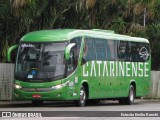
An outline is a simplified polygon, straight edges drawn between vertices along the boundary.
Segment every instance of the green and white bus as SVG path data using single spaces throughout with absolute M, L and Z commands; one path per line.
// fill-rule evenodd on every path
M 18 51 L 16 60 L 15 71 L 14 91 L 14 95 L 16 100 L 31 100 L 33 104 L 37 105 L 41 104 L 45 101 L 55 100 L 56 101 L 60 100 L 64 101 L 68 100 L 75 101 L 76 105 L 80 106 L 84 106 L 88 101 L 90 102 L 107 99 L 112 99 L 119 100 L 119 104 L 133 104 L 136 97 L 144 96 L 148 94 L 150 89 L 150 78 L 151 58 L 149 42 L 147 39 L 116 34 L 112 31 L 95 29 L 91 30 L 65 29 L 57 29 L 55 30 L 42 30 L 29 33 L 23 36 L 20 41 L 19 45 L 15 45 L 9 48 L 8 53 L 8 61 L 11 61 L 11 52 L 18 46 Z

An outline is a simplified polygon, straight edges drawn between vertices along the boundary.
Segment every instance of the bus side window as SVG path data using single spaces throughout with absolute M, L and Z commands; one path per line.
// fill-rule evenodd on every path
M 96 60 L 106 60 L 106 40 L 102 39 L 95 39 L 95 49 L 96 53 L 95 51 L 96 55 Z
M 138 56 L 139 58 L 138 53 L 138 48 L 137 44 L 139 43 L 133 42 L 132 41 L 130 46 L 131 48 L 131 61 L 133 62 L 137 62 L 138 60 Z
M 68 62 L 68 74 L 72 73 L 75 68 L 75 63 L 74 54 L 73 50 L 74 52 L 74 48 L 71 49 L 71 54 L 69 59 Z
M 130 53 L 129 42 L 125 41 L 121 41 L 119 42 L 118 51 L 118 56 L 119 60 L 126 61 L 130 61 Z
M 117 60 L 117 42 L 114 40 L 107 40 L 107 45 L 106 43 L 107 47 L 106 51 L 107 55 L 107 60 L 112 61 Z
M 81 41 L 82 38 L 80 37 L 76 37 L 78 38 L 73 38 L 71 41 L 71 43 L 76 43 L 76 45 L 73 49 L 72 47 L 73 51 L 72 49 L 73 54 L 72 52 L 73 58 L 72 57 L 73 61 L 72 59 L 73 62 L 73 67 L 75 70 L 78 64 L 79 54 L 80 53 Z
M 149 44 L 145 43 L 139 43 L 138 46 L 138 53 L 137 54 L 139 63 L 140 62 L 145 62 L 149 60 L 150 56 Z
M 95 49 L 94 42 L 93 38 L 86 38 L 84 41 L 83 55 L 82 58 L 82 65 L 89 61 L 94 60 L 95 60 Z
M 86 63 L 87 61 L 86 62 L 87 50 L 88 48 L 87 47 L 86 40 L 84 40 L 84 45 L 83 52 L 82 61 L 82 65 Z

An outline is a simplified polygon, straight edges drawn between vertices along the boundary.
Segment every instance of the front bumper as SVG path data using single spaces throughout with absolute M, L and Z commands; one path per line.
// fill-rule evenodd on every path
M 14 99 L 17 100 L 67 100 L 67 94 L 65 89 L 67 88 L 65 87 L 63 87 L 63 88 L 55 90 L 52 90 L 48 88 L 29 88 L 25 89 L 27 88 L 23 89 L 14 89 Z M 41 97 L 35 98 L 33 97 L 33 95 L 38 95 Z

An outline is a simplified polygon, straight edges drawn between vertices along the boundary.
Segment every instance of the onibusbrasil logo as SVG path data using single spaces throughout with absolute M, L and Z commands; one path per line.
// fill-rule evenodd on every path
M 41 112 L 24 112 L 26 111 L 22 112 L 16 112 L 18 111 L 14 112 L 10 112 L 8 111 L 6 112 L 1 112 L 1 117 L 4 118 L 17 117 L 21 118 L 26 117 L 42 117 L 42 116 Z

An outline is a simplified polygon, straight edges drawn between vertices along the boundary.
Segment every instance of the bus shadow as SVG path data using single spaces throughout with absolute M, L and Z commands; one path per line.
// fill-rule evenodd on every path
M 30 101 L 16 101 L 12 102 L 0 102 L 0 108 L 17 108 L 26 107 L 24 108 L 31 107 L 76 107 L 73 101 L 45 101 L 42 105 L 38 106 L 34 106 Z M 88 104 L 88 102 L 85 107 L 105 106 L 126 106 L 124 105 L 119 104 L 119 102 L 117 101 L 102 101 L 98 104 L 96 103 L 92 103 Z M 141 102 L 135 102 L 133 105 L 144 104 Z

